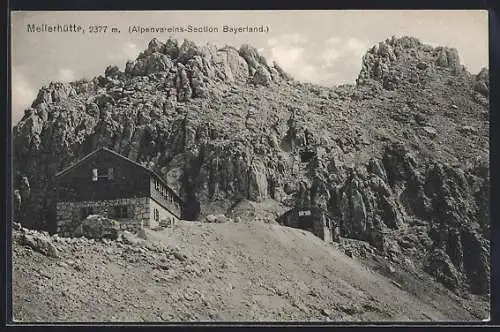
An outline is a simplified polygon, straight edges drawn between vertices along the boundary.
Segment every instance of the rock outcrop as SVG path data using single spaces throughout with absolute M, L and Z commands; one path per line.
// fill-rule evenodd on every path
M 46 232 L 39 232 L 23 228 L 18 224 L 13 227 L 19 231 L 14 233 L 13 240 L 21 245 L 29 247 L 31 249 L 49 257 L 58 258 L 59 252 L 57 248 L 53 242 L 51 236 Z
M 102 77 L 68 83 L 53 83 L 41 90 L 21 121 L 13 128 L 16 216 L 25 226 L 53 230 L 55 215 L 55 173 L 100 146 L 107 146 L 162 175 L 181 195 L 185 202 L 183 219 L 202 220 L 209 215 L 227 215 L 238 202 L 247 201 L 263 204 L 268 202 L 285 207 L 317 207 L 328 211 L 339 225 L 341 237 L 365 241 L 394 261 L 413 260 L 449 287 L 486 294 L 489 277 L 489 168 L 487 163 L 489 152 L 488 71 L 472 76 L 462 67 L 456 50 L 425 45 L 414 38 L 392 38 L 373 47 L 363 58 L 363 66 L 356 85 L 344 85 L 331 89 L 293 81 L 276 63 L 270 64 L 251 46 L 217 48 L 212 45 L 198 46 L 189 41 L 168 40 L 164 43 L 154 39 L 134 61 L 128 62 L 124 72 L 109 66 Z
M 408 84 L 406 83 L 414 84 L 425 85 L 428 80 L 438 72 L 442 70 L 448 71 L 455 76 L 465 75 L 466 71 L 461 64 L 457 50 L 453 48 L 441 47 L 434 48 L 428 45 L 422 44 L 418 39 L 411 37 L 407 37 L 397 38 L 393 37 L 372 47 L 363 58 L 362 65 L 362 69 L 357 80 L 357 84 L 365 84 L 372 80 L 381 83 L 384 89 L 391 90 L 395 90 L 398 86 Z

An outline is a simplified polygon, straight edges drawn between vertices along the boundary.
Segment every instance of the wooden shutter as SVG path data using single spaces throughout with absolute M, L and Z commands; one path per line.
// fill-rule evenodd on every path
M 112 168 L 108 168 L 107 176 L 108 180 L 113 180 L 114 176 L 114 169 Z

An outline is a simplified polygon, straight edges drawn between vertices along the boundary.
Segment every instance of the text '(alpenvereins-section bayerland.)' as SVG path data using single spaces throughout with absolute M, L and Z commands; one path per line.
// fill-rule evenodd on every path
M 233 26 L 227 25 L 217 26 L 213 25 L 209 26 L 197 26 L 193 25 L 179 26 L 152 26 L 134 25 L 130 25 L 128 29 L 128 33 L 140 33 L 138 34 L 146 33 L 217 33 L 221 32 L 226 33 L 269 33 L 269 26 L 262 25 L 252 26 Z

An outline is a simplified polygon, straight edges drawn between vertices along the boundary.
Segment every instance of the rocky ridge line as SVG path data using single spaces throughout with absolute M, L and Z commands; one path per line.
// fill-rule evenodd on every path
M 472 76 L 461 65 L 455 50 L 424 45 L 414 38 L 404 37 L 383 42 L 366 53 L 356 86 L 346 85 L 330 89 L 294 81 L 275 64 L 271 66 L 251 46 L 217 48 L 209 46 L 199 47 L 187 40 L 180 46 L 173 40 L 162 43 L 154 39 L 135 61 L 128 62 L 124 72 L 109 66 L 103 75 L 88 81 L 52 84 L 41 89 L 32 106 L 14 129 L 14 169 L 18 170 L 15 183 L 18 220 L 31 227 L 51 229 L 54 219 L 54 173 L 100 146 L 106 146 L 159 172 L 187 202 L 183 218 L 194 220 L 209 214 L 230 214 L 248 202 L 268 205 L 267 210 L 283 211 L 288 208 L 318 206 L 331 212 L 341 227 L 343 237 L 366 241 L 395 261 L 406 257 L 423 265 L 432 275 L 452 289 L 466 288 L 476 293 L 489 292 L 489 244 L 488 87 L 488 70 Z

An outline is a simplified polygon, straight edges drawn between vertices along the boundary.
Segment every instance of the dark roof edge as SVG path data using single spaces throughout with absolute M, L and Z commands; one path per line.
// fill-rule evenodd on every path
M 105 147 L 100 148 L 95 150 L 85 156 L 72 165 L 71 165 L 56 173 L 55 176 L 58 177 L 66 173 L 92 156 L 101 151 L 105 151 L 109 152 L 118 157 L 132 164 L 141 168 L 146 171 L 152 175 L 156 178 L 174 194 L 179 201 L 183 202 L 179 195 L 170 187 L 162 177 L 153 171 L 134 161 L 126 157 L 115 151 Z
M 82 158 L 73 164 L 63 169 L 55 174 L 55 177 L 58 177 L 66 173 L 81 163 L 85 160 L 89 158 L 98 152 L 105 149 L 107 150 L 109 149 L 104 148 L 100 148 L 98 149 L 93 151 Z

